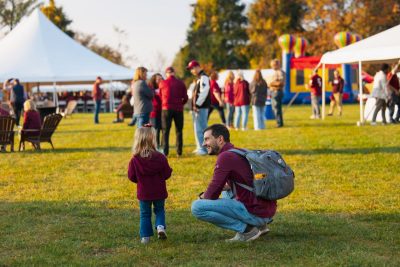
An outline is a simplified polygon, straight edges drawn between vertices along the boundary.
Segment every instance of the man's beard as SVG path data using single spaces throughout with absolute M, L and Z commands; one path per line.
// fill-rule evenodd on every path
M 218 155 L 220 150 L 220 149 L 217 144 L 214 144 L 210 146 L 210 151 L 207 153 L 210 155 Z

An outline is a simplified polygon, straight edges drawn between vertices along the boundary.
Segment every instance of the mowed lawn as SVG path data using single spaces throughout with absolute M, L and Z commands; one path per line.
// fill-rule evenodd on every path
M 166 203 L 168 241 L 161 242 L 153 238 L 148 247 L 139 243 L 139 215 L 136 186 L 127 179 L 127 165 L 130 159 L 134 128 L 121 124 L 111 124 L 114 114 L 100 114 L 101 125 L 93 125 L 92 114 L 78 114 L 63 120 L 53 138 L 56 149 L 52 151 L 47 143 L 42 145 L 43 151 L 35 152 L 28 144 L 26 152 L 0 153 L 0 266 L 86 265 L 97 266 L 174 266 L 178 265 L 189 266 L 400 266 L 400 125 L 357 127 L 358 105 L 344 106 L 344 117 L 329 117 L 324 121 L 310 121 L 310 106 L 295 106 L 285 112 L 285 128 L 275 128 L 275 122 L 268 121 L 268 129 L 264 131 L 231 131 L 231 139 L 236 146 L 257 149 L 274 149 L 280 152 L 296 174 L 296 189 L 290 196 L 278 202 L 278 210 L 269 234 L 253 242 L 229 244 L 224 241 L 235 233 L 196 220 L 190 213 L 191 202 L 196 199 L 199 192 L 204 191 L 211 177 L 216 158 L 212 156 L 198 157 L 191 154 L 195 147 L 190 114 L 185 113 L 184 156 L 178 159 L 172 146 L 169 160 L 174 172 L 168 183 L 169 198 Z M 209 123 L 218 122 L 218 115 L 214 113 Z M 172 133 L 171 144 L 176 144 Z

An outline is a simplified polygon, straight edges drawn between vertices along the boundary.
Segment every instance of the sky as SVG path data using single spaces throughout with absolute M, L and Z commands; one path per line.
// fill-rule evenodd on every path
M 185 43 L 186 33 L 189 28 L 191 20 L 192 10 L 190 4 L 197 2 L 194 0 L 56 0 L 57 5 L 62 6 L 69 19 L 73 21 L 70 28 L 75 31 L 90 34 L 95 34 L 99 43 L 109 45 L 115 48 L 121 43 L 124 51 L 124 58 L 130 58 L 127 64 L 131 67 L 144 66 L 153 70 L 161 70 L 172 63 L 175 55 Z M 116 27 L 125 32 L 125 34 L 119 34 L 113 29 Z M 251 3 L 251 0 L 241 0 L 246 4 Z

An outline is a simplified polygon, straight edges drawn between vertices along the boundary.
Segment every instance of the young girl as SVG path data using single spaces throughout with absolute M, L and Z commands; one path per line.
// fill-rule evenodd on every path
M 128 177 L 132 182 L 137 183 L 137 196 L 140 206 L 140 231 L 141 243 L 145 244 L 149 243 L 151 235 L 153 237 L 153 231 L 151 218 L 152 214 L 151 211 L 152 205 L 156 216 L 155 225 L 159 239 L 167 239 L 165 228 L 166 230 L 164 204 L 168 194 L 166 188 L 166 181 L 171 175 L 172 171 L 165 156 L 156 151 L 156 133 L 154 128 L 147 124 L 136 130 L 134 138 L 133 152 L 133 156 L 129 164 L 128 171 Z

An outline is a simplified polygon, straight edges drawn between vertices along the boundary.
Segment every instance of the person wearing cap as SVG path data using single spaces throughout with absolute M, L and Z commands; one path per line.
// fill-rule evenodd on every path
M 162 136 L 162 143 L 163 151 L 164 155 L 168 156 L 169 152 L 169 138 L 170 130 L 172 125 L 172 121 L 174 121 L 176 134 L 176 143 L 177 155 L 180 156 L 182 155 L 183 142 L 183 134 L 184 116 L 183 112 L 184 106 L 188 99 L 186 86 L 183 82 L 175 77 L 175 71 L 173 67 L 168 67 L 165 72 L 166 72 L 166 79 L 161 81 L 159 85 L 162 112 L 161 114 Z
M 102 96 L 102 91 L 100 87 L 100 86 L 102 83 L 102 79 L 99 75 L 99 77 L 97 77 L 95 82 L 93 85 L 92 95 L 94 103 L 95 103 L 94 116 L 94 123 L 97 124 L 99 123 L 99 116 L 101 104 Z
M 285 83 L 285 75 L 284 71 L 281 70 L 280 65 L 280 61 L 277 59 L 273 59 L 270 64 L 273 71 L 272 75 L 268 78 L 268 87 L 270 88 L 271 94 L 271 102 L 277 124 L 277 127 L 283 127 L 282 101 L 284 93 L 283 90 Z
M 196 150 L 193 152 L 199 155 L 207 155 L 207 151 L 205 149 L 202 145 L 204 137 L 204 131 L 207 127 L 208 119 L 208 114 L 211 103 L 210 88 L 210 82 L 209 78 L 196 60 L 191 60 L 186 68 L 197 78 L 196 84 L 193 92 L 192 103 L 194 127 L 196 143 Z

